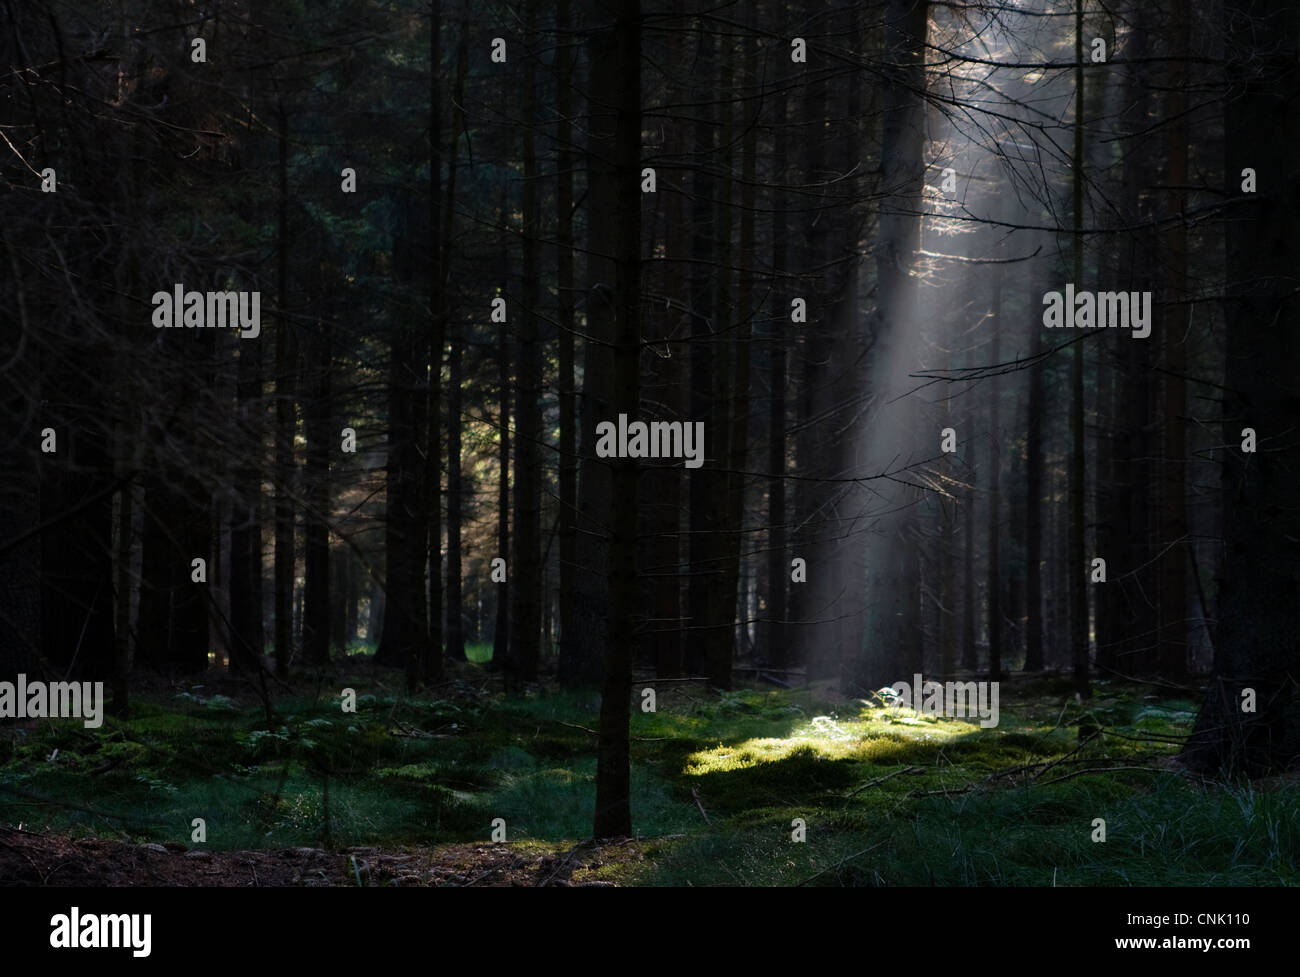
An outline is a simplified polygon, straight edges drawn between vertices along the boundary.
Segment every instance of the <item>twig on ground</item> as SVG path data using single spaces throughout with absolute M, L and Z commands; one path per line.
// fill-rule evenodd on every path
M 599 732 L 584 726 L 559 720 L 555 720 L 558 724 L 568 727 L 580 730 L 594 736 L 600 736 Z M 654 737 L 654 738 L 630 736 L 629 739 L 636 742 L 657 742 L 669 740 L 671 737 Z
M 1091 741 L 1101 735 L 1102 731 L 1100 728 L 1090 734 L 1073 749 L 1049 764 L 1033 776 L 1034 781 L 1048 770 L 1059 764 L 1079 751 Z
M 912 772 L 922 772 L 923 768 L 915 766 L 909 766 L 892 772 L 886 775 L 865 783 L 856 788 L 845 796 L 847 800 L 865 789 L 878 785 L 896 776 Z
M 692 787 L 691 793 L 695 801 L 706 824 L 707 825 L 711 823 L 700 799 L 697 788 Z

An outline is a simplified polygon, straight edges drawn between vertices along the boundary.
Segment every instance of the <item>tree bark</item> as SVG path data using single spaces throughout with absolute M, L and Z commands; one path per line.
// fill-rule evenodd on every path
M 689 422 L 706 420 L 706 437 L 719 430 L 715 393 L 714 280 L 717 272 L 714 266 L 716 235 L 711 232 L 716 215 L 716 183 L 710 169 L 713 165 L 714 137 L 711 105 L 706 102 L 696 110 L 692 143 L 695 156 L 695 169 L 692 182 L 691 224 L 692 228 L 690 302 L 691 306 Z M 711 480 L 718 478 L 717 465 L 708 463 L 708 457 L 719 458 L 715 436 L 712 444 L 706 439 L 705 466 L 690 473 L 688 488 L 689 521 L 688 554 L 688 613 L 689 629 L 686 634 L 685 665 L 688 675 L 701 675 L 708 668 L 714 604 L 710 584 L 715 533 L 720 528 L 713 524 Z M 696 25 L 699 32 L 697 71 L 715 63 L 715 43 L 702 24 Z
M 768 589 L 766 603 L 766 657 L 774 668 L 785 668 L 789 660 L 787 626 L 789 611 L 787 600 L 791 557 L 789 552 L 786 501 L 787 347 L 784 337 L 790 329 L 792 293 L 778 284 L 773 287 L 770 344 L 770 394 L 768 424 Z M 773 104 L 774 148 L 773 168 L 779 182 L 773 193 L 772 220 L 772 273 L 776 283 L 788 281 L 788 246 L 790 194 L 781 187 L 788 179 L 788 140 L 785 134 L 789 101 L 784 82 L 789 76 L 789 55 L 781 48 L 775 53 L 777 90 Z M 781 6 L 779 15 L 784 17 L 785 6 Z
M 536 104 L 536 58 L 530 53 L 524 62 L 523 111 L 522 259 L 521 308 L 517 310 L 518 342 L 515 455 L 515 505 L 512 636 L 506 664 L 506 684 L 513 688 L 537 680 L 541 630 L 541 536 L 542 354 L 538 325 L 539 271 L 537 159 L 535 146 Z M 536 27 L 536 0 L 525 0 L 525 29 L 529 44 L 534 42 Z
M 464 514 L 463 498 L 465 479 L 462 463 L 463 387 L 465 382 L 463 325 L 458 322 L 453 328 L 449 358 L 447 477 L 448 528 L 446 584 L 446 654 L 454 661 L 467 661 L 465 649 L 462 533 Z M 442 234 L 440 263 L 440 295 L 445 296 L 448 282 L 459 154 L 459 137 L 465 126 L 464 88 L 468 67 L 468 16 L 469 0 L 463 0 L 457 46 L 455 83 L 452 97 L 453 122 L 448 139 L 448 174 L 442 211 Z
M 987 624 L 989 648 L 989 681 L 999 681 L 1001 677 L 1004 634 L 1002 602 L 1001 525 L 1001 464 L 999 412 L 1002 380 L 996 371 L 991 379 L 989 408 L 988 533 Z M 989 363 L 1000 363 L 1000 321 L 1002 309 L 1002 279 L 1004 266 L 997 265 L 994 274 L 990 321 L 991 331 Z
M 304 611 L 302 641 L 304 659 L 315 666 L 329 662 L 330 582 L 329 576 L 330 458 L 338 431 L 331 431 L 330 384 L 331 337 L 329 322 L 321 320 L 317 322 L 315 340 L 308 354 L 311 363 L 304 423 L 307 441 L 306 494 L 308 503 L 304 531 L 305 564 L 304 571 Z
M 1085 484 L 1084 372 L 1083 343 L 1077 341 L 1073 347 L 1070 376 L 1070 425 L 1068 574 L 1067 579 L 1073 679 L 1076 692 L 1085 697 L 1090 695 L 1089 672 L 1088 574 L 1085 562 Z M 1084 147 L 1083 0 L 1076 0 L 1075 41 L 1075 110 L 1072 170 L 1073 208 L 1073 280 L 1078 288 L 1083 282 L 1083 265 Z
M 277 242 L 278 259 L 277 284 L 275 441 L 275 502 L 274 605 L 275 609 L 274 654 L 276 674 L 286 677 L 292 650 L 293 621 L 292 610 L 295 569 L 293 504 L 291 499 L 294 465 L 296 344 L 287 317 L 288 287 L 288 121 L 283 103 L 277 105 L 279 196 Z
M 1164 236 L 1164 299 L 1159 338 L 1164 349 L 1164 440 L 1160 524 L 1161 541 L 1159 651 L 1160 675 L 1167 680 L 1179 681 L 1188 670 L 1188 535 L 1186 488 L 1187 455 L 1186 390 L 1187 355 L 1186 348 L 1192 305 L 1187 303 L 1188 231 L 1182 216 L 1187 206 L 1188 165 L 1187 64 L 1177 59 L 1170 63 L 1166 117 L 1169 121 L 1165 144 L 1166 166 L 1165 184 L 1169 187 L 1166 213 L 1173 218 Z M 1190 11 L 1186 0 L 1175 0 L 1170 10 L 1173 21 L 1171 35 L 1174 58 L 1190 54 Z
M 1257 776 L 1271 772 L 1296 755 L 1300 731 L 1295 694 L 1300 628 L 1300 587 L 1296 576 L 1300 514 L 1295 502 L 1295 474 L 1300 468 L 1300 442 L 1293 433 L 1300 406 L 1294 380 L 1300 373 L 1300 304 L 1293 283 L 1300 256 L 1300 232 L 1294 218 L 1300 205 L 1292 144 L 1278 134 L 1300 132 L 1300 105 L 1294 68 L 1300 56 L 1300 8 L 1286 0 L 1229 0 L 1223 5 L 1229 96 L 1225 103 L 1225 176 L 1233 202 L 1224 225 L 1228 300 L 1224 303 L 1226 347 L 1222 468 L 1226 549 L 1222 575 L 1213 674 L 1194 731 L 1182 750 L 1183 761 L 1201 773 Z M 1259 193 L 1237 194 L 1246 167 L 1258 174 Z M 1243 427 L 1255 428 L 1259 444 L 1254 454 L 1241 451 Z M 1269 38 L 1267 53 L 1258 49 L 1257 37 Z
M 429 686 L 441 680 L 443 673 L 441 474 L 441 382 L 446 322 L 443 304 L 448 228 L 443 227 L 442 208 L 441 46 L 441 0 L 433 0 L 431 7 L 429 50 L 430 77 L 428 118 L 430 163 L 428 185 L 428 237 L 429 271 L 428 300 L 429 310 L 428 385 L 426 405 L 426 446 L 424 480 L 427 543 L 421 561 L 421 577 L 427 563 L 427 616 L 429 633 L 423 648 L 420 667 L 421 679 Z
M 629 730 L 636 588 L 637 464 L 634 458 L 624 458 L 614 465 L 609 617 L 603 669 L 594 829 L 595 838 L 631 835 Z M 616 413 L 635 414 L 639 401 L 640 302 L 640 168 L 641 116 L 640 97 L 641 28 L 639 0 L 620 0 L 614 35 L 593 39 L 593 58 L 614 57 L 618 116 L 614 134 L 614 183 L 617 236 L 614 292 L 618 317 L 614 369 Z
M 575 286 L 573 219 L 573 91 L 574 59 L 567 33 L 571 27 L 570 0 L 556 0 L 556 29 L 562 40 L 556 52 L 554 65 L 557 91 L 556 165 L 557 173 L 556 204 L 558 356 L 558 382 L 560 445 L 558 480 L 559 508 L 558 519 L 559 570 L 560 676 L 570 674 L 568 663 L 576 629 L 574 596 L 576 587 L 578 482 L 577 427 L 575 379 Z

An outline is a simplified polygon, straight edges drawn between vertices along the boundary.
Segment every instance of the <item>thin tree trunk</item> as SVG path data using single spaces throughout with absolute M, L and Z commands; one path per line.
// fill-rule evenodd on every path
M 683 665 L 681 587 L 682 465 L 679 459 L 661 459 L 643 464 L 640 491 L 643 534 L 641 573 L 644 584 L 644 601 L 650 612 L 642 645 L 659 678 L 679 678 Z M 662 216 L 662 229 L 652 228 L 651 238 L 665 241 L 661 294 L 669 297 L 664 313 L 646 318 L 647 338 L 656 340 L 651 354 L 641 357 L 646 374 L 642 386 L 642 400 L 650 414 L 647 421 L 683 422 L 681 334 L 684 290 L 683 260 L 687 253 L 680 165 L 686 150 L 679 125 L 665 129 L 662 158 L 669 163 L 660 168 L 660 189 L 652 198 Z M 667 78 L 675 78 L 684 70 L 681 32 L 671 32 L 666 40 Z M 679 85 L 667 89 L 669 98 L 684 97 Z M 679 0 L 672 5 L 674 16 L 682 16 Z
M 616 107 L 609 103 L 618 82 L 617 67 L 607 49 L 610 43 L 592 35 L 588 51 L 595 58 L 589 62 L 586 156 L 588 160 L 586 321 L 580 417 L 581 424 L 576 553 L 570 642 L 561 661 L 560 680 L 567 687 L 594 687 L 600 683 L 609 605 L 609 532 L 613 494 L 610 462 L 596 456 L 597 426 L 601 421 L 616 421 L 613 384 L 615 313 L 613 282 L 616 275 L 614 223 L 599 216 L 614 213 L 616 190 L 608 162 L 614 157 L 613 136 Z
M 448 523 L 446 602 L 446 653 L 454 661 L 465 661 L 462 524 L 464 516 L 463 498 L 465 477 L 462 466 L 463 386 L 465 380 L 463 358 L 464 352 L 463 325 L 459 319 L 453 329 L 450 356 L 450 373 L 448 397 L 448 485 L 447 489 Z M 457 180 L 459 135 L 464 129 L 464 87 L 468 66 L 468 0 L 463 0 L 456 57 L 457 62 L 453 96 L 453 123 L 449 134 L 448 173 L 442 210 L 441 269 L 440 294 L 445 295 L 449 275 L 454 211 L 453 203 Z
M 1186 398 L 1186 345 L 1192 305 L 1184 302 L 1188 289 L 1188 231 L 1181 217 L 1187 206 L 1188 164 L 1188 128 L 1186 114 L 1187 62 L 1176 60 L 1170 63 L 1169 93 L 1165 118 L 1170 120 L 1166 135 L 1166 185 L 1170 187 L 1167 212 L 1173 219 L 1164 236 L 1164 315 L 1160 324 L 1160 338 L 1165 351 L 1163 483 L 1160 534 L 1163 546 L 1161 558 L 1159 648 L 1160 675 L 1175 681 L 1187 673 L 1187 644 L 1188 526 L 1185 482 L 1187 469 Z M 1190 12 L 1187 0 L 1176 0 L 1171 8 L 1173 56 L 1186 57 L 1190 52 Z
M 949 495 L 940 495 L 938 502 L 940 509 L 939 561 L 940 565 L 940 597 L 938 610 L 940 675 L 946 679 L 955 673 L 958 630 L 956 576 L 956 534 L 957 500 Z M 941 428 L 954 427 L 954 413 L 952 409 L 952 384 L 944 384 Z M 952 359 L 950 346 L 945 346 L 942 363 L 945 372 L 950 371 Z M 954 453 L 951 457 L 955 464 L 956 457 Z
M 275 512 L 274 596 L 275 608 L 274 655 L 277 676 L 287 677 L 293 634 L 292 606 L 295 569 L 294 538 L 294 515 L 291 497 L 294 466 L 295 402 L 295 345 L 286 312 L 288 299 L 288 134 L 287 114 L 282 103 L 277 108 L 279 160 L 279 201 L 277 243 L 278 254 L 276 347 Z
M 999 681 L 1001 677 L 1004 633 L 1001 597 L 1001 539 L 1002 529 L 1000 515 L 1000 435 L 999 411 L 1001 391 L 1001 377 L 995 371 L 991 381 L 989 410 L 988 531 L 987 625 L 989 646 L 989 681 Z M 991 330 L 989 363 L 1000 363 L 1000 330 L 1003 265 L 997 265 L 994 275 L 990 322 Z
M 787 355 L 784 335 L 790 328 L 792 295 L 779 284 L 773 288 L 770 344 L 771 372 L 768 426 L 768 544 L 767 657 L 774 668 L 784 668 L 790 659 L 786 624 L 789 612 L 787 598 L 791 558 L 788 549 L 785 479 L 786 469 L 786 385 Z M 773 114 L 775 131 L 773 168 L 780 183 L 788 180 L 788 138 L 787 134 L 788 98 L 783 82 L 789 75 L 789 55 L 782 49 L 775 56 L 778 64 Z M 772 216 L 772 272 L 777 284 L 786 280 L 788 260 L 788 212 L 790 195 L 778 186 L 774 193 Z
M 1300 468 L 1300 443 L 1295 436 L 1296 377 L 1300 375 L 1300 312 L 1293 286 L 1300 235 L 1294 216 L 1300 208 L 1300 187 L 1282 174 L 1293 172 L 1294 147 L 1279 134 L 1300 132 L 1300 100 L 1296 99 L 1295 66 L 1300 59 L 1300 8 L 1287 0 L 1226 0 L 1223 10 L 1229 96 L 1225 104 L 1225 176 L 1234 192 L 1246 167 L 1258 173 L 1258 193 L 1233 193 L 1225 225 L 1226 300 L 1224 304 L 1226 351 L 1222 442 L 1225 554 L 1222 574 L 1213 674 L 1195 727 L 1181 754 L 1185 763 L 1202 773 L 1259 776 L 1281 768 L 1300 751 L 1296 703 L 1300 594 L 1296 574 L 1296 540 L 1300 538 L 1300 510 L 1296 506 L 1295 472 Z M 1241 449 L 1244 427 L 1255 428 L 1258 442 L 1253 454 Z M 1269 57 L 1259 58 L 1257 38 L 1268 37 Z
M 1152 556 L 1148 549 L 1153 460 L 1158 453 L 1151 410 L 1155 397 L 1149 339 L 1123 343 L 1117 357 L 1112 392 L 1111 476 L 1109 498 L 1110 552 L 1103 554 L 1108 562 L 1108 581 L 1098 596 L 1107 602 L 1104 632 L 1098 631 L 1098 662 L 1129 676 L 1151 672 L 1158 624 L 1155 614 L 1156 579 L 1149 566 Z M 1132 219 L 1140 215 L 1142 194 L 1155 180 L 1151 153 L 1138 139 L 1149 124 L 1149 84 L 1144 76 L 1149 30 L 1142 7 L 1137 9 L 1131 51 L 1134 62 L 1126 72 L 1124 102 L 1128 109 L 1121 125 L 1125 136 L 1120 211 Z M 1120 281 L 1128 291 L 1142 291 L 1150 284 L 1145 273 L 1147 256 L 1157 251 L 1155 236 L 1143 231 L 1128 234 L 1124 255 L 1117 267 L 1130 270 Z
M 1028 386 L 1026 464 L 1026 643 L 1025 671 L 1038 672 L 1044 669 L 1042 579 L 1043 507 L 1042 496 L 1044 461 L 1043 425 L 1044 391 L 1041 329 L 1034 328 L 1031 335 L 1030 358 L 1034 365 L 1029 369 Z
M 498 433 L 497 538 L 498 556 L 508 562 L 505 582 L 496 583 L 497 599 L 495 621 L 492 667 L 496 669 L 507 667 L 510 641 L 509 625 L 510 619 L 511 587 L 518 586 L 513 581 L 518 568 L 510 565 L 510 390 L 510 339 L 508 317 L 499 324 L 497 341 L 498 381 Z M 503 197 L 498 200 L 498 219 L 503 230 L 500 246 L 501 254 L 499 266 L 504 277 L 508 278 L 508 245 L 503 234 L 508 218 Z M 503 284 L 500 296 L 505 299 L 508 289 Z M 515 308 L 515 315 L 522 314 L 521 309 Z
M 118 521 L 116 589 L 117 601 L 116 605 L 112 713 L 124 718 L 129 712 L 129 679 L 132 661 L 130 637 L 132 528 L 134 511 L 134 486 L 128 483 L 121 488 Z
M 344 656 L 350 640 L 348 633 L 348 624 L 352 609 L 353 596 L 350 577 L 352 570 L 350 554 L 346 547 L 331 550 L 329 559 L 330 575 L 330 590 L 335 594 L 329 609 L 329 639 L 331 647 Z
M 441 680 L 443 673 L 441 471 L 441 376 L 446 323 L 443 304 L 445 274 L 442 267 L 446 249 L 446 234 L 442 225 L 442 211 L 441 52 L 441 0 L 433 0 L 431 8 L 429 103 L 428 114 L 430 157 L 428 192 L 428 249 L 432 266 L 429 270 L 429 364 L 426 409 L 425 502 L 427 543 L 426 558 L 421 560 L 422 569 L 427 561 L 427 597 L 428 641 L 424 644 L 420 672 L 424 682 L 431 685 Z
M 712 174 L 714 137 L 710 103 L 706 102 L 694 110 L 693 150 L 695 154 L 691 212 L 692 242 L 691 304 L 689 420 L 716 419 L 715 387 L 714 282 L 718 271 L 713 267 L 715 235 L 710 233 L 715 217 L 715 182 Z M 688 607 L 689 629 L 686 636 L 685 665 L 688 675 L 699 675 L 709 666 L 710 625 L 714 607 L 710 586 L 714 535 L 719 529 L 712 522 L 711 478 L 719 477 L 715 466 L 696 470 L 689 478 L 688 493 L 690 534 L 688 538 L 689 564 Z M 696 71 L 706 71 L 715 61 L 714 42 L 701 23 Z M 716 443 L 706 448 L 706 454 L 719 459 Z M 706 423 L 706 433 L 718 430 L 717 423 Z
M 1067 583 L 1070 614 L 1071 658 L 1076 692 L 1084 696 L 1090 696 L 1088 632 L 1088 577 L 1085 564 L 1085 484 L 1084 371 L 1083 344 L 1077 341 L 1073 347 L 1070 377 L 1070 431 L 1068 572 Z M 1073 280 L 1077 287 L 1083 283 L 1083 181 L 1084 149 L 1083 0 L 1076 0 L 1075 73 L 1075 106 L 1073 160 Z
M 637 465 L 634 458 L 619 459 L 614 468 L 611 557 L 608 632 L 604 658 L 594 829 L 594 838 L 631 835 L 629 730 L 636 588 Z M 617 228 L 615 294 L 618 321 L 614 371 L 616 413 L 635 414 L 639 399 L 640 303 L 640 153 L 641 131 L 640 87 L 641 35 L 639 0 L 620 0 L 614 38 L 601 38 L 592 57 L 613 56 L 616 60 L 617 121 L 614 134 L 616 178 L 615 210 Z
M 967 462 L 969 489 L 963 502 L 963 588 L 961 662 L 963 670 L 974 671 L 977 667 L 977 639 L 976 606 L 977 579 L 975 575 L 975 504 L 976 494 L 973 458 L 974 450 L 973 446 L 969 449 L 972 456 Z
M 751 358 L 753 320 L 757 312 L 755 304 L 755 230 L 757 127 L 743 117 L 744 133 L 741 145 L 742 163 L 741 171 L 739 257 L 741 267 L 736 305 L 743 320 L 735 327 L 731 344 L 733 403 L 731 407 L 726 520 L 730 533 L 723 541 L 726 545 L 723 584 L 723 607 L 727 609 L 729 625 L 740 615 L 742 639 L 747 632 L 749 616 L 747 604 L 741 602 L 742 558 L 746 486 L 744 472 L 748 470 Z M 716 658 L 709 678 L 715 687 L 730 689 L 733 641 L 730 625 L 715 649 Z M 745 37 L 746 52 L 743 61 L 743 86 L 746 90 L 757 83 L 757 40 Z M 753 28 L 757 9 L 752 5 L 746 12 L 747 26 Z
M 522 261 L 521 308 L 517 310 L 518 344 L 515 456 L 515 504 L 512 636 L 505 669 L 508 688 L 537 680 L 541 629 L 541 537 L 542 352 L 538 326 L 539 272 L 537 160 L 535 143 L 536 105 L 536 58 L 529 52 L 524 65 L 522 228 Z M 525 30 L 529 45 L 536 40 L 536 0 L 525 0 Z
M 405 667 L 407 691 L 415 691 L 429 655 L 429 633 L 425 571 L 428 553 L 427 498 L 423 482 L 426 468 L 420 457 L 428 406 L 426 386 L 428 342 L 419 336 L 420 330 L 409 323 L 405 309 L 394 308 L 391 329 L 389 376 L 389 418 L 386 532 L 387 589 L 383 634 L 375 660 L 376 664 Z M 419 219 L 409 215 L 393 240 L 393 265 L 395 278 L 409 285 L 415 276 L 418 254 L 415 242 L 420 235 Z
M 304 613 L 302 643 L 304 657 L 310 664 L 321 665 L 329 662 L 330 579 L 329 574 L 330 456 L 335 444 L 335 432 L 330 431 L 330 380 L 331 340 L 329 322 L 318 322 L 316 340 L 309 354 L 311 369 L 305 414 L 307 445 L 306 493 L 309 504 L 305 521 Z
M 556 162 L 557 174 L 556 207 L 559 423 L 560 443 L 558 482 L 559 506 L 559 565 L 560 677 L 570 675 L 569 659 L 576 628 L 574 599 L 577 558 L 577 497 L 578 475 L 576 398 L 574 375 L 575 359 L 575 326 L 574 299 L 576 280 L 574 267 L 573 208 L 573 90 L 574 60 L 567 32 L 570 28 L 570 0 L 556 0 L 556 30 L 562 41 L 555 54 L 557 97 Z
M 465 381 L 462 346 L 457 328 L 451 339 L 449 358 L 448 427 L 446 617 L 446 641 L 448 657 L 455 661 L 466 661 L 463 613 L 463 562 L 462 539 L 464 475 L 462 468 L 462 387 Z
M 710 453 L 719 460 L 718 468 L 709 472 L 709 521 L 713 530 L 709 538 L 707 648 L 704 670 L 712 689 L 730 689 L 739 568 L 740 517 L 743 506 L 743 460 L 737 461 L 735 437 L 737 423 L 747 424 L 749 418 L 735 419 L 748 387 L 748 362 L 745 366 L 745 387 L 741 387 L 738 358 L 743 355 L 731 321 L 736 309 L 746 316 L 746 306 L 735 301 L 732 240 L 735 217 L 732 172 L 735 107 L 729 96 L 734 86 L 734 41 L 726 37 L 720 43 L 718 91 L 723 95 L 720 118 L 718 201 L 716 214 L 715 327 L 717 337 L 713 365 L 712 430 L 714 443 Z M 741 503 L 733 498 L 739 491 Z
M 257 670 L 265 649 L 261 501 L 261 483 L 263 475 L 263 426 L 264 404 L 262 392 L 263 347 L 259 340 L 240 342 L 236 390 L 237 433 L 243 448 L 240 461 L 235 467 L 235 489 L 231 506 L 231 571 L 230 578 L 231 612 L 231 639 L 229 651 L 229 668 L 232 673 Z

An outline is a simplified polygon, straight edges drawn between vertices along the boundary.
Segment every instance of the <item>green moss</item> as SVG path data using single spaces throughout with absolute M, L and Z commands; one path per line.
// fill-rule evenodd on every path
M 1195 704 L 1109 684 L 1092 704 L 1079 705 L 1042 685 L 1017 697 L 1007 685 L 998 728 L 851 702 L 826 702 L 804 692 L 740 690 L 717 697 L 663 688 L 656 713 L 632 713 L 632 809 L 637 833 L 660 841 L 610 850 L 587 878 L 659 884 L 1052 885 L 1120 885 L 1295 884 L 1300 831 L 1300 789 L 1286 780 L 1264 793 L 1245 786 L 1205 790 L 1163 765 L 1190 728 Z M 191 818 L 206 817 L 209 846 L 218 849 L 363 844 L 432 844 L 487 840 L 493 818 L 505 818 L 510 840 L 562 848 L 591 834 L 599 698 L 590 692 L 547 693 L 509 700 L 462 680 L 435 697 L 407 697 L 364 678 L 347 680 L 361 692 L 357 714 L 342 714 L 334 698 L 304 694 L 279 701 L 269 724 L 260 703 L 206 694 L 139 696 L 128 721 L 109 717 L 98 731 L 70 722 L 0 729 L 0 819 L 54 831 L 188 843 Z M 1093 723 L 1104 733 L 1080 749 L 1078 724 Z M 790 840 L 795 817 L 806 822 L 807 842 Z M 1092 841 L 1096 818 L 1106 820 L 1106 842 Z

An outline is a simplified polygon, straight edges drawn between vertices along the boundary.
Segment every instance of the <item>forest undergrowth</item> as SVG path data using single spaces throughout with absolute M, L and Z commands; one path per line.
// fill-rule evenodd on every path
M 626 885 L 1295 885 L 1300 832 L 1300 785 L 1294 775 L 1224 784 L 1200 780 L 1177 767 L 1176 752 L 1194 722 L 1197 693 L 1098 681 L 1091 700 L 1078 701 L 1050 678 L 1003 681 L 998 726 L 922 714 L 880 698 L 843 698 L 827 690 L 746 688 L 720 693 L 686 682 L 658 684 L 654 712 L 642 712 L 638 681 L 631 732 L 634 839 L 615 846 L 590 846 L 599 696 L 540 687 L 507 699 L 496 674 L 474 661 L 449 668 L 447 683 L 421 695 L 405 695 L 400 677 L 353 655 L 327 675 L 296 675 L 290 683 L 269 682 L 271 715 L 256 689 L 215 669 L 201 684 L 154 683 L 134 695 L 129 719 L 108 716 L 97 730 L 73 721 L 29 720 L 0 728 L 0 858 L 17 834 L 119 843 L 187 854 L 253 853 L 310 852 L 329 863 L 318 875 L 326 884 L 599 882 Z M 423 875 L 401 868 L 414 852 L 464 868 Z M 266 867 L 259 884 L 306 884 L 300 872 L 282 878 Z M 343 688 L 356 692 L 356 713 L 342 711 Z M 195 841 L 195 819 L 202 819 L 206 840 Z M 526 881 L 505 869 L 526 865 Z M 392 871 L 372 871 L 387 856 Z

